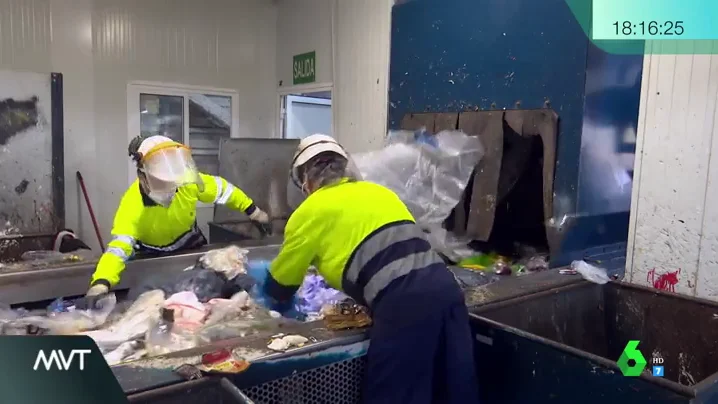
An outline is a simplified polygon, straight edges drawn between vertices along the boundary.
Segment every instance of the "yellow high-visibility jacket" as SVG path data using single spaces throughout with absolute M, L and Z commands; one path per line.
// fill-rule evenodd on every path
M 286 300 L 294 294 L 301 284 L 310 265 L 314 265 L 330 286 L 343 291 L 356 300 L 370 306 L 379 293 L 391 282 L 413 270 L 434 266 L 445 269 L 445 264 L 439 255 L 432 250 L 420 227 L 416 225 L 413 216 L 405 205 L 393 191 L 380 185 L 363 181 L 351 181 L 346 178 L 335 184 L 323 187 L 313 193 L 292 213 L 285 227 L 284 242 L 278 255 L 270 265 L 265 292 L 277 300 Z
M 250 214 L 257 208 L 252 200 L 241 190 L 219 176 L 199 174 L 205 188 L 201 193 L 196 183 L 179 188 L 170 206 L 166 208 L 153 202 L 140 191 L 139 179 L 135 181 L 124 194 L 115 215 L 112 232 L 112 239 L 100 259 L 91 280 L 91 284 L 103 283 L 110 287 L 116 285 L 128 259 L 132 257 L 136 249 L 141 249 L 158 252 L 173 252 L 181 249 L 202 236 L 196 224 L 196 208 L 198 202 L 220 204 Z

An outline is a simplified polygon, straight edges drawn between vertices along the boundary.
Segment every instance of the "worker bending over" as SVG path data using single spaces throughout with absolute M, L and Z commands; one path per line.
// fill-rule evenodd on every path
M 221 177 L 199 173 L 192 158 L 188 147 L 163 136 L 139 137 L 132 140 L 128 149 L 129 154 L 137 164 L 137 178 L 124 194 L 115 215 L 112 232 L 112 239 L 100 259 L 91 280 L 85 303 L 91 306 L 96 299 L 118 283 L 127 261 L 137 252 L 159 255 L 200 247 L 208 243 L 196 223 L 196 210 L 198 202 L 220 204 L 245 213 L 265 234 L 271 232 L 269 216 L 256 206 L 244 192 Z
M 286 225 L 283 244 L 277 257 L 272 262 L 250 261 L 249 271 L 259 282 L 258 298 L 276 307 L 286 307 L 301 284 L 310 265 L 314 265 L 331 287 L 341 290 L 369 308 L 373 317 L 363 398 L 368 403 L 478 403 L 478 393 L 468 312 L 461 289 L 454 276 L 440 257 L 432 248 L 406 206 L 394 192 L 380 185 L 358 180 L 359 175 L 351 172 L 349 155 L 332 137 L 316 134 L 302 140 L 292 162 L 292 181 L 308 196 L 292 214 Z

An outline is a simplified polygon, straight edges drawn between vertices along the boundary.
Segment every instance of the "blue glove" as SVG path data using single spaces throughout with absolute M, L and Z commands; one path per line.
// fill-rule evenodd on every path
M 296 298 L 293 296 L 289 301 L 283 302 L 279 302 L 275 299 L 265 293 L 263 285 L 255 285 L 250 291 L 251 298 L 258 304 L 270 310 L 276 311 L 285 317 L 303 320 L 304 315 L 296 309 Z
M 248 275 L 255 279 L 260 288 L 264 285 L 269 274 L 270 261 L 264 260 L 250 260 L 247 265 L 247 271 Z
M 296 299 L 294 295 L 288 302 L 280 302 L 265 293 L 264 289 L 269 273 L 270 261 L 262 260 L 250 260 L 247 265 L 247 271 L 248 275 L 255 279 L 257 284 L 252 287 L 249 293 L 253 300 L 260 305 L 274 311 L 278 312 L 284 316 L 301 320 L 305 316 L 296 310 Z

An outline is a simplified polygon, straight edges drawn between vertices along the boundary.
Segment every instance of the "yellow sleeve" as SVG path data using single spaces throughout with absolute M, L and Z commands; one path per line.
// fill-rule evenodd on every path
M 143 206 L 140 198 L 135 197 L 140 195 L 137 189 L 138 195 L 132 195 L 136 184 L 133 184 L 124 195 L 116 212 L 113 224 L 112 237 L 100 259 L 91 280 L 91 286 L 100 283 L 113 287 L 119 283 L 121 274 L 124 269 L 126 263 L 134 253 L 134 248 L 138 235 L 138 225 Z
M 271 263 L 269 273 L 265 287 L 265 292 L 271 297 L 280 301 L 284 301 L 292 297 L 302 283 L 309 267 L 315 258 L 318 244 L 323 231 L 322 220 L 313 213 L 301 208 L 307 205 L 301 205 L 290 217 L 285 227 L 283 244 L 278 255 Z
M 223 178 L 218 176 L 211 176 L 200 172 L 200 177 L 204 184 L 204 190 L 199 195 L 199 200 L 204 203 L 208 203 L 224 205 L 230 208 L 251 214 L 254 209 L 253 200 L 246 195 L 243 191 L 233 185 Z

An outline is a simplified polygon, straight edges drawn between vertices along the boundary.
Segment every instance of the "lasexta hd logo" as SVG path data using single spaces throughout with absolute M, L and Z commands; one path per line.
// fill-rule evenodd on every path
M 641 352 L 637 349 L 639 342 L 638 340 L 630 340 L 627 344 L 617 362 L 617 364 L 624 376 L 631 377 L 635 377 L 640 375 L 647 365 L 647 361 Z

